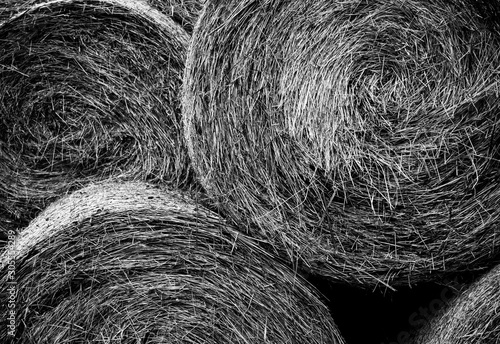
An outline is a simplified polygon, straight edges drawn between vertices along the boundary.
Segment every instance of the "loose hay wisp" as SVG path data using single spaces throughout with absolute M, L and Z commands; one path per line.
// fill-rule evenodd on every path
M 451 306 L 437 319 L 428 327 L 424 329 L 418 338 L 414 343 L 423 344 L 496 344 L 500 343 L 500 266 L 497 266 L 474 284 L 453 302 Z
M 6 336 L 9 309 L 5 302 L 0 305 L 0 340 L 4 343 L 93 343 L 106 340 L 110 343 L 304 343 L 344 343 L 331 317 L 311 286 L 273 256 L 261 249 L 257 242 L 237 232 L 217 215 L 182 195 L 139 183 L 108 184 L 87 187 L 61 199 L 47 208 L 20 234 L 16 244 L 0 256 L 3 269 L 0 273 L 0 292 L 5 293 L 8 287 L 8 264 L 14 262 L 17 293 L 16 308 L 16 340 Z
M 253 1 L 214 0 L 207 3 L 195 30 L 188 58 L 183 109 L 185 132 L 190 154 L 202 184 L 219 201 L 221 209 L 236 222 L 251 225 L 250 231 L 273 240 L 276 247 L 309 271 L 363 286 L 383 284 L 389 287 L 434 279 L 445 273 L 484 267 L 485 258 L 499 251 L 500 203 L 500 37 L 498 29 L 498 2 L 487 15 L 481 6 L 496 2 L 466 1 L 380 1 L 293 1 L 277 0 Z
M 179 92 L 181 87 L 185 56 L 189 35 L 169 17 L 141 1 L 129 0 L 56 0 L 52 1 L 25 1 L 0 27 L 0 223 L 10 227 L 22 226 L 54 198 L 84 184 L 113 176 L 134 179 L 160 181 L 182 187 L 190 184 L 189 160 L 182 139 Z

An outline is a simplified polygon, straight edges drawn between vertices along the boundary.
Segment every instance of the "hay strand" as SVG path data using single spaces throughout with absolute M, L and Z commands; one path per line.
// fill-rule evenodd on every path
M 165 182 L 173 186 L 186 187 L 190 185 L 189 162 L 181 134 L 180 105 L 179 97 L 186 50 L 189 39 L 188 34 L 169 17 L 141 1 L 129 0 L 56 0 L 47 2 L 33 1 L 23 3 L 0 27 L 0 222 L 10 229 L 23 226 L 56 197 L 90 182 L 114 177 Z
M 174 21 L 181 25 L 188 33 L 192 33 L 195 24 L 198 18 L 205 0 L 145 0 L 152 6 L 159 9 L 162 12 L 166 14 L 170 14 Z
M 184 28 L 190 34 L 201 10 L 204 0 L 136 0 L 135 2 L 141 2 L 148 5 L 166 15 L 171 17 L 172 20 Z M 14 14 L 21 12 L 34 5 L 49 2 L 51 0 L 3 0 L 0 4 L 0 23 L 6 20 Z M 133 3 L 127 0 L 128 1 L 122 1 L 122 3 Z
M 445 273 L 485 267 L 487 258 L 499 251 L 500 203 L 500 40 L 498 28 L 499 2 L 428 0 L 382 1 L 292 1 L 280 0 L 250 1 L 215 0 L 207 2 L 194 33 L 187 64 L 183 110 L 189 153 L 201 182 L 220 205 L 221 211 L 254 234 L 263 236 L 274 242 L 275 247 L 308 271 L 362 286 L 384 285 L 390 287 L 437 279 Z
M 0 257 L 3 269 L 0 273 L 0 292 L 6 293 L 9 262 L 14 262 L 17 293 L 16 339 L 7 336 L 7 305 L 0 305 L 0 340 L 4 343 L 86 343 L 104 341 L 111 343 L 316 343 L 344 343 L 331 317 L 311 286 L 272 255 L 261 249 L 257 242 L 239 233 L 215 214 L 183 195 L 137 182 L 133 183 L 106 183 L 86 187 L 52 204 L 23 231 L 14 245 Z

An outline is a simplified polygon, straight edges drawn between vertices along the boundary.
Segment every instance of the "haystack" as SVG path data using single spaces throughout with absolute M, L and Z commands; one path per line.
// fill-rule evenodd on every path
M 9 337 L 7 332 L 8 306 L 2 302 L 0 334 L 2 343 L 98 343 L 326 343 L 343 343 L 332 319 L 313 288 L 275 257 L 261 249 L 257 242 L 237 232 L 217 215 L 182 195 L 141 183 L 108 183 L 86 187 L 52 204 L 21 233 L 16 244 L 0 257 L 3 269 L 0 274 L 1 293 L 7 292 L 9 264 L 14 262 L 17 293 L 15 319 L 16 339 Z
M 274 246 L 307 271 L 363 286 L 384 285 L 390 287 L 437 279 L 446 272 L 484 268 L 487 257 L 499 252 L 500 198 L 500 37 L 497 2 L 481 1 L 374 0 L 322 1 L 249 0 L 219 1 L 208 1 L 195 30 L 188 57 L 183 110 L 189 152 L 200 180 L 227 216 L 256 235 L 261 235 L 274 242 Z
M 495 344 L 500 343 L 500 266 L 497 266 L 474 284 L 453 302 L 451 306 L 438 318 L 428 327 L 424 329 L 418 338 L 414 343 L 429 344 Z
M 113 176 L 121 178 L 158 181 L 181 187 L 190 185 L 189 163 L 182 137 L 179 94 L 189 35 L 169 17 L 139 0 L 58 0 L 48 2 L 42 0 L 18 10 L 0 25 L 0 221 L 8 227 L 22 226 L 56 197 L 84 184 Z

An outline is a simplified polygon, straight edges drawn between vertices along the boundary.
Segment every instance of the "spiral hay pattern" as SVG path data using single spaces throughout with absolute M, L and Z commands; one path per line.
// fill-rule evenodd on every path
M 420 344 L 493 344 L 500 343 L 500 266 L 497 266 L 474 284 L 459 297 L 452 304 L 438 319 L 421 333 L 415 343 Z
M 390 287 L 438 278 L 443 273 L 483 267 L 486 257 L 499 251 L 500 202 L 500 37 L 498 27 L 499 2 L 428 0 L 382 1 L 298 1 L 276 0 L 254 1 L 213 0 L 207 2 L 194 33 L 187 64 L 183 110 L 189 153 L 202 184 L 219 201 L 221 209 L 240 225 L 248 223 L 250 232 L 265 236 L 303 268 L 332 278 L 364 286 L 385 285 Z
M 130 0 L 57 0 L 21 7 L 0 26 L 0 223 L 9 228 L 24 225 L 56 197 L 89 182 L 111 177 L 159 181 L 182 187 L 190 185 L 189 163 L 182 137 L 179 94 L 184 66 L 185 54 L 189 38 L 188 34 L 168 16 L 140 1 Z
M 15 259 L 18 294 L 17 303 L 17 338 L 6 337 L 7 307 L 2 303 L 0 333 L 1 343 L 56 343 L 94 343 L 105 340 L 113 343 L 343 343 L 326 307 L 321 303 L 312 287 L 250 239 L 240 234 L 215 214 L 182 195 L 139 183 L 106 183 L 87 187 L 59 200 L 44 211 L 20 234 L 16 245 L 0 257 L 3 266 Z M 6 267 L 0 272 L 0 285 L 4 293 L 8 276 Z

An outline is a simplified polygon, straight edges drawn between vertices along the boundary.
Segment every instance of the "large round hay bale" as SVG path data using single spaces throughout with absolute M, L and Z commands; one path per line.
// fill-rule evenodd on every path
M 443 313 L 432 323 L 422 331 L 414 342 L 418 344 L 496 344 L 500 343 L 500 264 L 480 279 L 467 290 L 457 298 L 453 302 L 449 308 Z
M 207 2 L 195 29 L 186 67 L 183 112 L 189 153 L 201 182 L 227 215 L 240 224 L 249 223 L 249 231 L 272 240 L 277 248 L 311 272 L 365 286 L 383 284 L 389 287 L 439 278 L 443 273 L 483 267 L 485 258 L 499 251 L 500 206 L 500 36 L 498 28 L 499 2 L 466 1 L 388 0 L 363 1 L 214 0 Z
M 239 233 L 216 214 L 182 195 L 141 183 L 107 183 L 86 187 L 56 202 L 39 215 L 19 236 L 17 241 L 1 256 L 0 293 L 8 295 L 9 265 L 15 262 L 16 299 L 13 320 L 16 338 L 8 337 L 9 310 L 7 301 L 0 304 L 0 342 L 5 343 L 95 343 L 99 342 L 122 343 L 344 343 L 328 311 L 313 288 L 298 275 L 260 247 L 257 242 Z
M 114 176 L 133 179 L 160 181 L 182 187 L 190 184 L 189 164 L 181 129 L 179 92 L 181 88 L 185 57 L 189 35 L 169 17 L 141 1 L 129 0 L 61 0 L 46 2 L 36 1 L 34 5 L 21 7 L 0 26 L 0 223 L 10 227 L 22 226 L 55 197 L 86 183 Z

